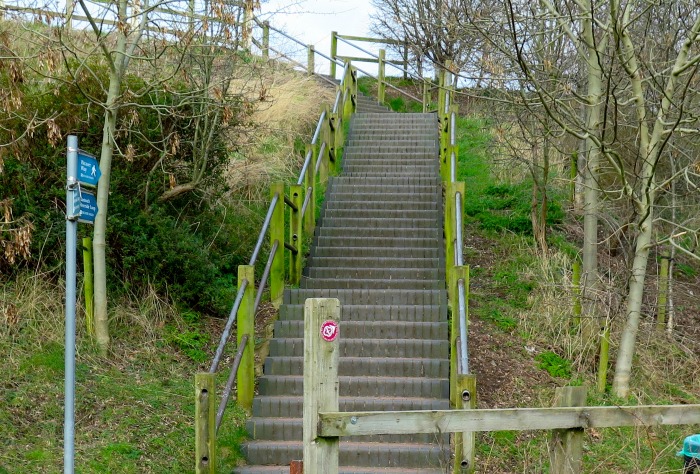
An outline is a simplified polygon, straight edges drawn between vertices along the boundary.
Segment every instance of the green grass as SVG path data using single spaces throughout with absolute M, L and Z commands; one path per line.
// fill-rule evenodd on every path
M 174 307 L 144 309 L 143 298 L 140 310 L 135 302 L 121 304 L 111 316 L 116 337 L 109 357 L 103 358 L 96 354 L 94 346 L 85 335 L 82 314 L 79 310 L 76 374 L 76 398 L 75 467 L 77 473 L 192 473 L 194 464 L 194 375 L 201 367 L 187 350 L 170 340 L 172 332 L 190 333 L 196 331 L 210 338 L 207 328 L 199 319 L 188 321 L 178 315 Z M 12 327 L 0 326 L 0 369 L 4 375 L 0 390 L 0 473 L 57 473 L 62 471 L 63 451 L 64 353 L 62 315 L 62 287 L 35 277 L 22 277 L 17 283 L 3 287 L 3 294 L 20 312 L 22 318 Z M 230 470 L 241 459 L 240 445 L 245 436 L 243 413 L 233 401 L 226 414 L 219 435 L 220 470 Z M 228 373 L 218 375 L 217 387 L 222 387 Z M 4 299 L 0 304 L 0 317 L 5 309 Z M 211 351 L 211 343 L 205 349 Z

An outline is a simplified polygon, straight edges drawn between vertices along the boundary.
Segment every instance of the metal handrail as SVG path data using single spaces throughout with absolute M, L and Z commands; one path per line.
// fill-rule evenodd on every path
M 387 86 L 393 89 L 418 102 L 422 103 L 422 99 L 420 99 L 412 95 L 393 85 L 387 82 L 386 85 Z M 360 72 L 368 76 L 378 80 L 375 76 L 370 73 L 355 66 L 355 69 Z
M 317 141 L 324 121 L 326 117 L 326 111 L 324 110 L 321 114 L 311 142 L 311 145 L 315 145 Z
M 302 219 L 304 217 L 312 195 L 313 188 L 310 185 L 306 190 L 306 194 L 302 207 L 301 215 Z
M 322 157 L 325 152 L 326 144 L 326 142 L 322 142 L 321 149 L 320 147 L 319 153 L 319 159 L 317 159 L 315 169 L 315 173 L 318 173 L 322 159 L 320 159 L 321 155 Z
M 237 313 L 241 303 L 246 288 L 249 283 L 247 279 L 244 279 L 240 284 L 236 298 L 220 340 L 219 346 L 218 346 L 211 366 L 208 373 L 215 373 L 218 368 L 226 343 L 228 340 L 232 326 L 236 319 Z
M 462 224 L 462 198 L 461 193 L 457 192 L 455 196 L 456 227 L 457 253 L 457 262 L 458 266 L 463 266 L 463 247 Z
M 215 430 L 218 432 L 225 410 L 227 406 L 236 376 L 242 359 L 243 353 L 249 340 L 249 336 L 245 333 L 242 337 L 235 357 L 232 366 L 226 385 L 222 394 L 222 398 L 216 413 L 216 419 Z
M 463 370 L 462 374 L 468 374 L 469 372 L 467 339 L 466 316 L 466 296 L 465 283 L 464 279 L 458 279 L 458 286 L 459 313 L 460 321 L 460 355 L 462 370 Z
M 299 185 L 303 184 L 309 165 L 311 161 L 312 155 L 313 154 L 312 150 L 309 150 L 306 155 L 304 163 L 301 170 L 300 175 L 297 181 L 297 185 Z
M 336 94 L 336 97 L 332 111 L 332 113 L 337 113 L 340 100 L 342 95 L 341 93 L 343 82 L 341 82 L 341 88 L 339 88 Z
M 268 229 L 276 206 L 279 199 L 279 193 L 275 193 L 272 199 L 264 222 L 256 244 L 255 248 L 248 265 L 252 266 L 255 265 L 258 255 L 264 241 L 265 234 L 266 234 Z
M 271 269 L 272 264 L 278 248 L 279 246 L 279 241 L 275 240 L 271 248 L 269 257 L 262 275 L 260 285 L 257 292 L 255 300 L 253 309 L 253 313 L 256 313 L 262 297 Z

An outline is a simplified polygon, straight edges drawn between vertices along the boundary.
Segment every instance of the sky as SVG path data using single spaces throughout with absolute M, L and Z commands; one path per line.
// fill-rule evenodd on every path
M 313 44 L 317 50 L 329 56 L 331 32 L 336 31 L 340 34 L 359 36 L 376 36 L 370 33 L 371 16 L 374 10 L 369 0 L 304 0 L 293 4 L 288 0 L 271 0 L 263 3 L 259 17 L 270 21 L 271 26 L 282 30 L 306 44 Z M 337 53 L 353 56 L 365 56 L 367 55 L 339 41 Z M 328 72 L 328 62 L 317 56 L 316 61 L 316 72 Z M 379 46 L 372 43 L 359 43 L 362 48 L 377 53 Z M 357 66 L 372 73 L 376 73 L 376 65 L 365 63 Z M 299 57 L 300 62 L 306 62 L 306 54 L 304 50 Z M 271 37 L 271 44 L 274 48 L 275 38 Z

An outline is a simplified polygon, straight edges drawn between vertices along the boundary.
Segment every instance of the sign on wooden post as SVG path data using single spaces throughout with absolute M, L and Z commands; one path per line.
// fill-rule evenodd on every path
M 339 437 L 318 437 L 319 411 L 339 411 L 339 392 L 338 369 L 339 361 L 340 301 L 334 298 L 314 298 L 305 300 L 304 333 L 303 438 L 303 461 L 305 474 L 338 473 Z
M 553 430 L 550 442 L 550 474 L 577 474 L 581 472 L 582 467 L 584 428 L 573 428 L 569 429 Z M 577 387 L 568 386 L 556 388 L 554 406 L 559 407 L 577 407 L 586 406 L 587 391 L 586 387 L 579 386 Z
M 215 474 L 216 470 L 216 433 L 215 429 L 216 421 L 215 378 L 214 374 L 208 373 L 197 373 L 195 376 L 195 449 L 196 463 L 195 470 L 196 474 Z

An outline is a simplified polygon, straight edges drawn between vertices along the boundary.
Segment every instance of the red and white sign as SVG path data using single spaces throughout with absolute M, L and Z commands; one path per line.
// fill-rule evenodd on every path
M 338 337 L 339 333 L 339 326 L 337 322 L 332 320 L 328 320 L 323 322 L 320 330 L 321 336 L 324 340 L 328 342 L 332 342 Z

